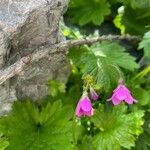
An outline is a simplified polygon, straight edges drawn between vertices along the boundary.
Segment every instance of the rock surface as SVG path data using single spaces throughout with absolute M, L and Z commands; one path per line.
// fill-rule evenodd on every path
M 1 0 L 0 3 L 0 68 L 10 65 L 20 58 L 36 50 L 39 46 L 43 46 L 46 44 L 54 44 L 60 42 L 61 39 L 59 35 L 59 23 L 60 19 L 67 7 L 67 0 Z M 17 99 L 22 99 L 26 97 L 26 96 L 30 97 L 34 100 L 38 100 L 47 95 L 47 88 L 46 84 L 48 79 L 55 79 L 64 82 L 66 81 L 69 74 L 69 64 L 66 57 L 66 50 L 63 52 L 57 52 L 49 57 L 48 58 L 44 58 L 38 62 L 35 62 L 31 64 L 25 69 L 24 73 L 20 75 L 13 78 L 0 86 L 0 115 L 10 110 L 12 102 Z

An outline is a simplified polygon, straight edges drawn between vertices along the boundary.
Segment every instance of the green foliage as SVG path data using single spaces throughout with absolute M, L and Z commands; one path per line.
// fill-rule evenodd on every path
M 26 102 L 16 102 L 13 107 L 13 110 L 11 114 L 7 116 L 2 118 L 0 121 L 0 128 L 4 134 L 5 136 L 9 138 L 10 146 L 6 149 L 11 150 L 42 150 L 40 149 L 47 150 L 71 150 L 72 148 L 71 142 L 70 133 L 69 111 L 70 107 L 66 106 L 62 106 L 61 102 L 60 101 L 56 101 L 56 102 L 52 104 L 48 103 L 46 107 L 44 109 L 43 107 L 39 109 L 30 102 L 28 101 L 24 101 Z
M 134 88 L 133 93 L 134 97 L 138 100 L 138 105 L 144 106 L 149 104 L 150 102 L 150 95 L 148 91 L 142 88 Z
M 150 25 L 150 0 L 101 0 L 79 0 L 81 1 L 75 0 L 71 0 L 69 5 L 69 9 L 67 14 L 72 21 L 82 26 L 92 23 L 95 25 L 101 25 L 105 20 L 105 16 L 110 16 L 106 18 L 110 21 L 111 16 L 112 17 L 114 18 L 116 14 L 115 24 L 117 28 L 121 29 L 121 30 L 123 34 L 125 29 L 125 33 L 136 34 L 134 35 L 143 34 L 149 29 L 146 27 Z M 117 13 L 116 9 L 117 10 L 121 5 L 125 6 L 124 14 L 120 15 L 116 15 Z M 114 6 L 116 12 L 114 12 Z M 111 10 L 113 12 L 110 14 Z
M 113 21 L 116 27 L 120 29 L 122 35 L 123 34 L 125 33 L 125 27 L 122 23 L 123 14 L 118 14 L 114 20 L 115 21 Z
M 114 21 L 115 26 L 120 29 L 123 34 L 125 29 L 125 33 L 128 33 L 137 35 L 142 34 L 142 35 L 147 31 L 148 31 L 149 28 L 148 27 L 150 23 L 150 7 L 145 9 L 134 9 L 128 6 L 129 7 L 125 7 L 124 11 L 120 13 L 119 11 L 119 13 L 116 17 Z
M 150 65 L 149 65 L 145 68 L 134 77 L 134 80 L 138 78 L 142 79 L 143 78 L 150 73 Z
M 85 37 L 80 33 L 80 32 L 78 28 L 76 28 L 72 29 L 68 27 L 64 24 L 65 23 L 61 21 L 60 24 L 59 28 L 61 33 L 66 37 L 72 39 L 80 39 Z
M 143 34 L 149 29 L 145 27 L 148 26 L 150 23 L 150 8 L 144 9 L 133 9 L 129 7 L 127 7 L 126 6 L 125 11 L 122 21 L 122 24 L 125 25 L 126 29 L 125 28 L 126 33 L 129 33 L 137 35 L 138 34 Z
M 135 149 L 134 147 L 133 150 L 149 150 L 150 148 L 150 129 L 149 131 L 150 125 L 150 117 L 149 119 L 150 112 L 147 112 L 145 116 L 145 120 L 144 127 L 143 126 L 144 130 L 143 134 L 140 135 L 136 143 Z
M 126 106 L 122 104 L 122 105 L 114 107 L 113 108 L 111 111 L 105 111 L 103 106 L 99 106 L 101 107 L 96 111 L 94 116 L 91 119 L 91 120 L 99 131 L 93 138 L 92 141 L 95 150 L 121 150 L 121 147 L 123 147 L 127 149 L 129 149 L 135 145 L 135 141 L 137 136 L 142 133 L 143 118 L 142 120 L 142 118 L 144 114 L 143 111 L 138 111 L 130 113 L 127 113 L 127 106 Z
M 144 49 L 144 53 L 145 57 L 146 57 L 150 59 L 150 31 L 149 31 L 145 33 L 143 39 L 139 44 L 138 50 L 139 49 Z
M 96 56 L 105 57 L 106 57 L 109 62 L 113 64 L 115 64 L 125 69 L 127 69 L 131 71 L 134 71 L 134 69 L 138 68 L 138 64 L 135 62 L 135 58 L 130 55 L 129 53 L 125 52 L 125 49 L 116 43 L 110 42 L 102 42 L 101 44 L 93 45 L 91 48 L 93 52 L 94 52 Z
M 5 137 L 3 137 L 3 134 L 0 134 L 0 150 L 4 150 L 8 147 L 9 143 Z
M 78 150 L 93 150 L 92 141 L 92 137 L 90 136 L 85 136 L 84 138 L 83 136 L 82 143 L 78 148 Z
M 131 7 L 135 9 L 138 8 L 144 8 L 142 9 L 149 7 L 150 7 L 150 0 L 115 0 L 118 2 L 122 3 L 126 5 L 130 5 Z
M 81 79 L 82 76 L 81 73 L 80 74 L 75 66 L 72 67 L 72 72 L 70 76 L 66 85 L 64 83 L 60 83 L 55 81 L 49 81 L 48 85 L 49 89 L 49 94 L 47 98 L 46 99 L 45 103 L 47 103 L 47 101 L 54 102 L 57 100 L 61 100 L 64 106 L 65 105 L 71 105 L 69 106 L 73 109 L 72 110 L 74 114 L 74 110 L 79 99 L 82 94 L 83 81 Z M 54 91 L 56 91 L 57 92 L 52 92 Z M 52 88 L 52 91 L 51 90 Z
M 49 80 L 48 83 L 49 91 L 49 95 L 54 96 L 58 95 L 59 91 L 61 93 L 65 93 L 65 84 L 63 83 L 59 83 L 55 81 L 51 80 Z
M 95 25 L 100 25 L 104 20 L 104 18 L 105 16 L 110 14 L 109 3 L 105 0 L 79 0 L 81 1 L 77 0 L 72 0 L 70 3 L 69 12 L 69 16 L 71 16 L 73 21 L 76 23 L 77 23 L 81 26 L 85 25 L 89 23 L 93 23 Z
M 122 78 L 122 74 L 119 68 L 119 67 L 132 71 L 136 68 L 138 68 L 138 66 L 135 61 L 135 58 L 134 58 L 127 53 L 126 53 L 124 48 L 120 46 L 116 43 L 110 42 L 103 42 L 100 44 L 95 44 L 90 47 L 81 47 L 79 50 L 75 49 L 71 49 L 69 55 L 69 56 L 73 61 L 73 63 L 79 66 L 82 66 L 83 68 L 83 76 L 90 75 L 95 79 L 95 83 L 99 85 L 105 89 L 106 91 L 110 90 L 110 89 L 113 84 L 118 82 L 119 78 Z
M 137 8 L 144 8 L 142 9 L 149 7 L 150 7 L 150 0 L 141 0 L 143 1 L 139 0 L 129 0 L 129 2 L 132 8 L 136 9 Z

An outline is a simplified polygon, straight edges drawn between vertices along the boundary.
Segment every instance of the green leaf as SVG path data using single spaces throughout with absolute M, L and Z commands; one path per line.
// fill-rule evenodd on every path
M 130 55 L 129 53 L 125 52 L 125 49 L 116 43 L 110 42 L 102 42 L 102 44 L 96 44 L 91 47 L 94 52 L 96 55 L 100 52 L 104 54 L 103 56 L 107 58 L 109 62 L 110 61 L 113 64 L 115 64 L 125 69 L 132 71 L 135 71 L 133 70 L 139 67 L 137 63 L 135 62 L 135 58 Z
M 138 8 L 143 8 L 144 9 L 145 8 L 150 7 L 150 0 L 129 0 L 131 7 L 135 9 Z
M 150 31 L 149 31 L 145 33 L 143 39 L 139 44 L 138 50 L 139 49 L 144 49 L 144 53 L 145 57 L 146 57 L 150 59 Z
M 0 120 L 0 128 L 4 134 L 5 136 L 9 138 L 10 146 L 6 149 L 11 150 L 42 150 L 40 149 L 47 150 L 71 150 L 72 148 L 70 134 L 70 126 L 69 117 L 68 119 L 69 114 L 68 113 L 70 108 L 66 106 L 67 107 L 62 107 L 60 100 L 52 104 L 48 103 L 48 104 L 44 109 L 43 107 L 39 109 L 30 102 L 28 101 L 27 101 L 22 103 L 20 102 L 16 102 L 13 107 L 13 110 L 11 114 L 5 117 Z
M 8 147 L 9 143 L 5 137 L 3 137 L 3 134 L 0 134 L 0 150 L 4 150 Z
M 147 31 L 150 29 L 146 28 L 150 23 L 150 6 L 149 8 L 141 9 L 134 9 L 130 7 L 125 7 L 125 9 L 122 19 L 122 25 L 126 26 L 125 27 L 125 33 L 135 34 L 136 35 L 140 35 L 138 34 L 142 35 Z
M 92 137 L 88 136 L 85 136 L 84 138 L 83 136 L 82 143 L 79 147 L 78 145 L 78 150 L 93 150 L 92 143 L 91 145 L 92 141 Z
M 77 49 L 74 49 L 70 50 L 70 54 L 69 54 L 71 59 L 72 59 L 74 64 L 78 65 L 83 67 L 83 76 L 89 75 L 93 76 L 94 79 L 96 84 L 97 84 L 101 87 L 105 87 L 104 88 L 107 92 L 111 87 L 111 83 L 113 76 L 116 80 L 115 79 L 116 83 L 119 78 L 118 72 L 117 72 L 115 68 L 114 69 L 111 65 L 107 65 L 104 58 L 99 59 L 99 57 L 95 56 L 93 52 L 90 51 L 92 50 L 86 50 L 86 49 L 82 47 L 79 51 L 81 52 L 77 54 Z M 112 72 L 111 77 L 109 71 L 111 70 L 112 71 L 111 74 Z
M 145 121 L 143 128 L 144 130 L 143 134 L 142 134 L 139 136 L 137 141 L 136 142 L 136 146 L 132 149 L 135 150 L 149 150 L 150 148 L 150 128 L 149 130 L 150 126 L 150 120 L 149 115 L 150 117 L 150 112 L 146 112 L 145 119 L 144 117 Z
M 65 93 L 65 88 L 66 88 L 64 83 L 59 83 L 53 80 L 49 80 L 48 83 L 49 91 L 49 95 L 54 96 L 58 95 L 59 91 L 61 93 Z
M 125 27 L 122 23 L 123 14 L 122 16 L 122 14 L 118 14 L 115 18 L 113 22 L 114 22 L 115 26 L 120 29 L 122 35 L 123 34 L 125 33 Z
M 45 102 L 47 103 L 47 101 L 51 102 L 55 102 L 57 100 L 61 100 L 64 106 L 65 105 L 70 105 L 71 108 L 72 106 L 73 114 L 77 103 L 80 98 L 80 97 L 82 94 L 83 82 L 81 78 L 82 78 L 82 74 L 78 72 L 77 68 L 75 67 L 74 67 L 71 74 L 70 75 L 68 81 L 66 85 L 67 85 L 65 89 L 64 83 L 63 85 L 61 82 L 61 84 L 55 81 L 54 81 L 50 83 L 55 83 L 53 84 L 47 84 L 49 85 L 48 87 L 50 91 L 49 90 L 49 95 L 47 97 Z M 52 91 L 57 91 L 56 92 L 56 94 L 51 94 Z M 51 91 L 51 89 L 52 89 L 54 90 Z
M 119 67 L 132 71 L 136 68 L 138 68 L 138 66 L 135 61 L 135 58 L 134 58 L 124 51 L 126 50 L 120 46 L 116 43 L 108 42 L 103 42 L 100 44 L 95 44 L 89 48 L 84 46 L 79 49 L 71 49 L 69 55 L 69 56 L 73 61 L 73 63 L 79 66 L 82 66 L 83 68 L 83 76 L 90 75 L 95 79 L 95 83 L 102 87 L 107 91 L 110 90 L 111 87 L 118 82 L 119 78 L 122 78 L 122 74 L 119 68 Z
M 85 37 L 80 33 L 78 28 L 70 28 L 66 26 L 64 22 L 60 21 L 59 28 L 60 32 L 66 37 L 72 39 L 80 39 Z
M 68 13 L 74 22 L 79 24 L 81 26 L 85 25 L 89 23 L 93 23 L 95 25 L 100 25 L 104 20 L 104 18 L 105 16 L 110 14 L 110 11 L 108 2 L 105 0 L 76 0 L 72 0 L 70 3 L 70 5 Z
M 150 0 L 113 0 L 111 1 L 116 2 L 123 3 L 125 5 L 132 7 L 133 9 L 140 8 L 144 9 L 148 7 L 150 7 Z
M 139 78 L 140 79 L 144 78 L 144 77 L 150 73 L 150 65 L 147 66 L 147 67 L 142 70 L 142 71 L 137 74 L 136 75 L 133 79 L 134 80 Z
M 140 106 L 148 105 L 150 102 L 150 96 L 149 92 L 142 88 L 134 88 L 133 90 L 133 94 L 136 100 L 137 98 L 138 102 L 137 105 L 142 105 Z
M 136 136 L 137 136 L 142 133 L 143 118 L 142 120 L 142 118 L 144 114 L 143 111 L 138 110 L 138 111 L 130 113 L 127 113 L 127 106 L 126 106 L 122 104 L 123 105 L 121 105 L 114 107 L 113 107 L 112 111 L 105 111 L 103 106 L 99 106 L 101 107 L 96 111 L 94 116 L 91 119 L 97 129 L 99 129 L 99 130 L 95 136 L 94 134 L 93 141 L 93 145 L 95 150 L 121 150 L 121 146 L 122 147 L 129 149 L 135 145 Z

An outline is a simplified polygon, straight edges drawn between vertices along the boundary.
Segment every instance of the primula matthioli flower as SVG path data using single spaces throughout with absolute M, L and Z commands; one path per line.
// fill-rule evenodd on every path
M 99 97 L 95 90 L 91 87 L 90 88 L 90 93 L 91 97 L 93 100 L 97 100 Z
M 79 101 L 77 105 L 76 111 L 76 115 L 77 117 L 88 116 L 89 117 L 93 115 L 93 110 L 91 102 L 88 96 L 87 95 L 87 91 L 86 94 L 85 92 Z
M 123 101 L 124 101 L 129 104 L 132 104 L 137 102 L 132 96 L 130 91 L 129 91 L 127 87 L 124 86 L 123 81 L 124 80 L 120 80 L 119 83 L 118 87 L 113 91 L 113 95 L 112 96 L 109 100 L 112 100 L 112 102 L 114 105 L 118 105 Z

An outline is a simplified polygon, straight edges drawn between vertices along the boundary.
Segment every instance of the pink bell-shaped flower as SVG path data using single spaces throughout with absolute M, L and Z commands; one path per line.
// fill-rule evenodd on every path
M 93 115 L 93 110 L 91 102 L 88 96 L 87 97 L 87 92 L 85 93 L 83 93 L 83 95 L 79 101 L 76 108 L 76 115 L 77 117 L 88 116 L 89 117 Z
M 132 104 L 137 102 L 132 96 L 130 91 L 129 91 L 127 87 L 124 86 L 123 81 L 124 80 L 120 80 L 119 83 L 118 87 L 113 91 L 113 95 L 112 96 L 109 100 L 111 100 L 114 105 L 118 105 L 123 101 L 124 101 L 129 104 Z
M 97 100 L 99 97 L 95 90 L 91 87 L 90 88 L 90 93 L 91 97 L 93 100 Z

